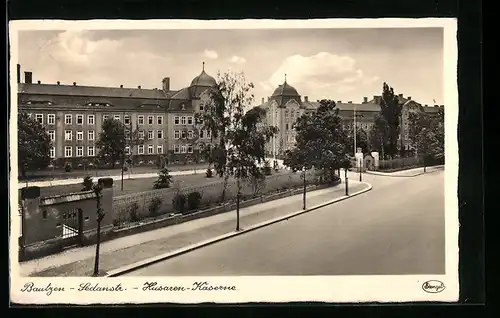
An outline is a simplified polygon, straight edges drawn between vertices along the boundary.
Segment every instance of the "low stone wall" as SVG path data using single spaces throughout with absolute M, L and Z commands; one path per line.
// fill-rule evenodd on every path
M 126 228 L 118 229 L 114 229 L 113 226 L 107 226 L 101 229 L 101 243 L 107 241 L 118 238 L 153 230 L 215 215 L 228 212 L 236 209 L 236 203 L 226 203 L 221 205 L 204 210 L 183 215 L 182 214 L 164 215 L 138 222 L 137 224 Z M 43 257 L 50 255 L 59 253 L 63 251 L 63 246 L 61 237 L 54 239 L 36 243 L 25 247 L 24 251 L 20 251 L 19 258 L 20 262 Z M 240 208 L 243 208 L 295 195 L 303 193 L 301 188 L 296 189 L 282 190 L 280 192 L 243 201 L 240 202 Z M 96 244 L 96 240 L 97 234 L 95 229 L 84 232 L 84 236 L 83 245 L 86 246 Z M 340 182 L 334 185 L 313 185 L 306 188 L 307 192 L 323 189 L 328 187 L 337 186 Z

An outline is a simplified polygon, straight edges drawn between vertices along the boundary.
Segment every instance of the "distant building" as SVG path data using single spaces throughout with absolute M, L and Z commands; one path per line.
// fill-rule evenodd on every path
M 293 128 L 293 124 L 302 114 L 313 112 L 319 107 L 319 101 L 310 101 L 308 96 L 301 96 L 296 89 L 285 81 L 285 82 L 277 87 L 271 96 L 267 98 L 267 102 L 263 97 L 260 106 L 267 110 L 266 120 L 266 124 L 278 127 L 280 131 L 271 142 L 266 145 L 266 152 L 268 156 L 282 157 L 285 151 L 291 149 L 295 143 L 296 132 Z M 356 126 L 363 129 L 368 132 L 373 126 L 376 115 L 380 112 L 380 106 L 381 96 L 375 96 L 370 100 L 366 97 L 363 98 L 363 102 L 359 103 L 336 101 L 336 107 L 339 108 L 339 115 L 342 117 L 344 125 L 347 129 L 353 129 L 354 121 L 354 114 L 356 111 Z M 415 101 L 410 97 L 405 97 L 401 93 L 398 97 L 403 106 L 401 122 L 402 131 L 398 143 L 399 148 L 402 144 L 405 149 L 410 150 L 408 136 L 408 117 L 410 112 L 415 111 L 422 111 L 431 113 L 435 113 L 441 106 L 436 105 L 432 107 L 427 106 L 423 106 Z
M 206 132 L 194 133 L 194 114 L 203 109 L 204 99 L 208 98 L 207 90 L 215 84 L 215 79 L 206 73 L 203 66 L 201 74 L 193 79 L 190 86 L 179 90 L 171 90 L 169 77 L 164 78 L 161 83 L 161 88 L 145 89 L 140 86 L 136 88 L 114 87 L 80 86 L 76 83 L 65 85 L 59 82 L 55 84 L 33 83 L 33 72 L 24 72 L 24 82 L 21 81 L 20 66 L 18 66 L 18 110 L 24 112 L 44 125 L 51 138 L 53 145 L 50 154 L 56 166 L 62 166 L 68 163 L 74 166 L 82 163 L 86 158 L 90 163 L 98 152 L 96 145 L 105 118 L 114 118 L 135 129 L 140 128 L 139 137 L 144 139 L 144 144 L 137 147 L 134 151 L 136 162 L 146 164 L 156 162 L 159 156 L 166 155 L 170 163 L 185 163 L 197 151 L 196 142 L 198 138 L 210 143 L 210 134 Z

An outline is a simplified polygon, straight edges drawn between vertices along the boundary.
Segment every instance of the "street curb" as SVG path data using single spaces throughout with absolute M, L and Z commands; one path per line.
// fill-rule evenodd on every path
M 369 191 L 372 190 L 372 185 L 366 182 L 359 182 L 365 184 L 367 188 L 345 196 L 314 206 L 305 210 L 301 210 L 293 213 L 257 224 L 245 229 L 243 229 L 238 232 L 233 232 L 221 235 L 217 237 L 176 250 L 177 251 L 170 252 L 141 261 L 109 271 L 104 277 L 116 277 L 165 260 L 190 252 L 197 249 L 223 241 L 230 238 L 234 237 L 271 225 L 321 208 L 356 196 Z
M 408 175 L 396 175 L 394 171 L 394 173 L 383 173 L 372 171 L 367 171 L 365 172 L 366 174 L 382 176 L 393 177 L 404 177 L 404 178 L 420 176 L 421 175 L 428 174 L 444 170 L 444 165 L 438 165 L 440 166 L 435 166 L 425 167 L 428 168 L 443 168 L 443 169 L 439 169 L 431 171 L 416 173 L 418 174 Z M 400 170 L 403 171 L 405 170 Z

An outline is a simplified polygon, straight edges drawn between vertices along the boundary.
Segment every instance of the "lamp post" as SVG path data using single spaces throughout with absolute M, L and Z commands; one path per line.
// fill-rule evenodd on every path
M 303 167 L 303 199 L 303 210 L 306 210 L 306 169 L 307 168 Z
M 345 171 L 345 195 L 347 196 L 349 195 L 348 188 L 348 169 L 346 166 Z

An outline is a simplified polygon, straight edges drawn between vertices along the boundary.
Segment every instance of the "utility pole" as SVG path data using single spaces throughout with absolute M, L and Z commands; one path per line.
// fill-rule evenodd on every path
M 348 188 L 348 170 L 349 169 L 345 168 L 345 185 L 346 183 L 345 190 L 345 195 L 347 196 L 349 195 Z
M 304 166 L 303 169 L 303 210 L 306 210 L 306 170 Z

